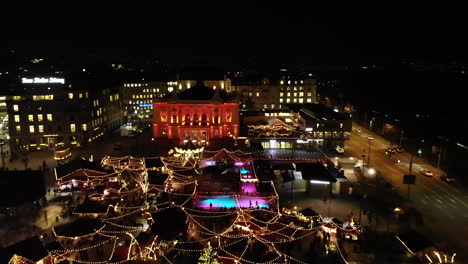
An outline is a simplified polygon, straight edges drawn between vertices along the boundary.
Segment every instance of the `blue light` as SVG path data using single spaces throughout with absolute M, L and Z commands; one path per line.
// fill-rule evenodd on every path
M 241 172 L 241 174 L 247 174 L 248 172 L 248 170 L 243 169 L 239 172 Z
M 151 104 L 141 104 L 138 106 L 143 107 L 148 107 L 153 105 Z

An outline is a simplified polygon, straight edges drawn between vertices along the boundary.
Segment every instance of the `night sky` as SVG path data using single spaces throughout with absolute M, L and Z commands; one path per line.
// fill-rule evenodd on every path
M 55 7 L 40 5 L 17 8 L 11 7 L 8 15 L 2 18 L 2 29 L 6 47 L 24 48 L 34 53 L 80 58 L 93 53 L 103 57 L 136 56 L 153 56 L 175 63 L 201 63 L 264 66 L 275 64 L 318 64 L 378 62 L 403 58 L 432 60 L 440 58 L 465 59 L 464 24 L 461 6 L 431 6 L 428 1 L 422 6 L 398 5 L 394 2 L 373 4 L 336 4 L 327 6 L 311 4 L 276 4 L 271 2 L 248 4 L 237 3 L 225 6 L 212 3 L 197 3 L 173 5 L 147 6 L 129 4 L 121 5 L 114 2 L 112 6 L 94 6 L 84 5 Z

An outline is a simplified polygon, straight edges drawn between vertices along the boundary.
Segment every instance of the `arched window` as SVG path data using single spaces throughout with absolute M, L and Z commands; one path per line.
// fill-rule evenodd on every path
M 208 125 L 207 115 L 205 114 L 203 114 L 202 117 L 201 121 L 203 125 Z
M 177 115 L 173 114 L 171 118 L 171 122 L 172 124 L 177 123 Z

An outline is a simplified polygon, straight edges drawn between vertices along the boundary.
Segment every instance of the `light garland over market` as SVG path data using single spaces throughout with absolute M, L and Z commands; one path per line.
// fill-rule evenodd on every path
M 305 217 L 296 212 L 288 214 L 279 212 L 279 196 L 272 181 L 258 181 L 249 152 L 223 150 L 209 151 L 202 149 L 192 150 L 176 149 L 171 152 L 172 156 L 159 158 L 164 166 L 157 168 L 147 168 L 145 161 L 156 157 L 143 158 L 106 156 L 101 161 L 101 166 L 110 172 L 88 171 L 84 173 L 73 173 L 57 178 L 57 183 L 66 185 L 81 182 L 76 187 L 90 191 L 102 186 L 102 192 L 90 194 L 89 197 L 98 197 L 97 203 L 107 204 L 107 211 L 101 214 L 91 212 L 78 214 L 93 217 L 101 223 L 101 227 L 88 234 L 77 236 L 69 236 L 57 233 L 54 227 L 53 234 L 63 248 L 51 252 L 51 256 L 56 264 L 64 260 L 82 264 L 129 263 L 135 260 L 161 260 L 168 263 L 175 263 L 171 259 L 174 254 L 194 254 L 198 257 L 201 253 L 207 252 L 206 244 L 218 259 L 232 263 L 286 263 L 307 263 L 278 249 L 283 245 L 313 236 L 325 225 L 343 229 L 332 221 L 326 221 L 319 216 L 313 219 Z M 187 234 L 174 240 L 164 240 L 152 233 L 153 224 L 160 220 L 152 218 L 168 209 L 178 210 L 186 216 Z M 226 166 L 228 173 L 224 176 L 239 183 L 239 190 L 218 193 L 201 191 L 203 182 L 198 179 L 203 176 L 204 167 L 217 166 Z M 148 170 L 159 172 L 156 177 L 168 174 L 162 185 L 150 184 Z M 249 251 L 255 244 L 266 249 L 262 261 L 254 260 L 259 256 L 252 256 Z M 149 192 L 156 195 L 157 202 L 148 202 Z M 258 186 L 262 186 L 262 192 L 258 191 Z M 320 224 L 314 225 L 314 220 Z

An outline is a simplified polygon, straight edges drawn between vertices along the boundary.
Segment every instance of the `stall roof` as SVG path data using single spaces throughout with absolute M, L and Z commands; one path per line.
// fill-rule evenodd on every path
M 337 182 L 337 179 L 331 176 L 329 172 L 324 165 L 325 164 L 319 163 L 297 163 L 296 166 L 296 170 L 300 170 L 302 175 L 303 180 L 316 180 L 320 181 Z
M 71 173 L 80 169 L 87 169 L 95 171 L 104 172 L 106 171 L 101 167 L 100 162 L 97 161 L 91 162 L 87 160 L 81 159 L 76 159 L 67 163 L 60 165 L 56 168 L 57 175 L 59 178 L 63 176 Z
M 93 233 L 104 225 L 100 220 L 88 218 L 80 218 L 72 222 L 64 224 L 54 227 L 55 233 L 60 236 L 74 237 L 79 236 L 87 235 Z
M 162 162 L 160 157 L 155 157 L 157 158 L 145 158 L 145 162 L 146 168 L 151 168 L 156 167 L 156 168 L 165 166 L 164 165 L 163 162 Z
M 336 168 L 332 166 L 328 166 L 327 169 L 330 175 L 336 179 L 337 181 L 342 182 L 346 182 L 347 180 L 347 179 L 341 171 Z
M 302 210 L 298 213 L 300 213 L 304 216 L 309 217 L 318 216 L 319 214 L 312 209 L 310 208 L 306 208 Z
M 40 239 L 35 235 L 34 237 L 24 240 L 5 248 L 0 249 L 0 260 L 5 261 L 5 263 L 12 258 L 15 254 L 33 261 L 36 262 L 42 259 L 48 255 L 47 251 Z

